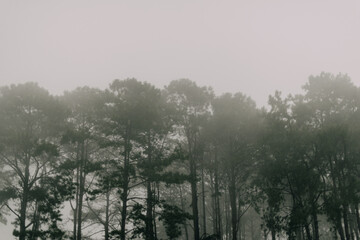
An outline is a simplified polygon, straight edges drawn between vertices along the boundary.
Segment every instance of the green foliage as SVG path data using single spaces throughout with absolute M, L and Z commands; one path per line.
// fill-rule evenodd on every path
M 176 206 L 163 203 L 162 205 L 163 209 L 162 213 L 160 215 L 159 220 L 163 221 L 166 231 L 166 233 L 169 239 L 176 239 L 181 236 L 181 225 L 183 225 L 188 219 L 192 219 L 192 216 Z
M 146 217 L 144 213 L 145 211 L 145 209 L 141 204 L 137 203 L 133 206 L 132 210 L 129 215 L 129 219 L 131 219 L 135 227 L 133 230 L 132 235 L 132 239 L 143 238 L 145 238 L 145 232 L 146 230 L 145 225 Z
M 280 91 L 269 97 L 269 110 L 258 111 L 253 100 L 242 93 L 228 93 L 215 97 L 211 88 L 198 86 L 195 82 L 185 79 L 172 81 L 163 91 L 148 83 L 134 79 L 116 80 L 104 91 L 87 87 L 78 88 L 59 97 L 54 97 L 34 83 L 19 84 L 0 88 L 0 221 L 4 220 L 7 209 L 17 215 L 15 236 L 44 239 L 63 239 L 67 237 L 60 224 L 62 220 L 61 208 L 66 200 L 78 201 L 75 208 L 85 199 L 97 208 L 84 216 L 76 223 L 81 224 L 82 219 L 110 227 L 110 239 L 124 238 L 125 226 L 121 230 L 114 222 L 118 221 L 135 227 L 130 231 L 133 238 L 147 238 L 153 234 L 153 220 L 162 222 L 169 239 L 181 238 L 183 224 L 190 219 L 194 220 L 211 210 L 214 228 L 220 228 L 232 217 L 240 222 L 248 206 L 252 206 L 261 216 L 264 230 L 274 234 L 286 234 L 289 239 L 300 237 L 318 240 L 319 221 L 324 229 L 331 225 L 341 236 L 341 229 L 346 234 L 346 224 L 353 224 L 360 201 L 359 161 L 360 153 L 360 101 L 359 88 L 352 83 L 347 75 L 322 73 L 318 76 L 311 76 L 303 88 L 304 94 L 282 97 Z M 173 190 L 174 183 L 190 189 L 182 194 L 181 201 L 164 201 L 175 197 L 164 194 Z M 192 204 L 193 212 L 201 212 L 193 216 L 186 213 L 189 207 L 187 203 L 190 193 L 192 202 L 197 202 L 199 196 L 204 196 L 205 210 L 198 211 L 197 204 Z M 226 214 L 234 215 L 224 219 L 219 202 L 226 200 L 230 206 L 225 206 Z M 197 189 L 200 179 L 204 184 L 204 191 L 198 194 Z M 137 191 L 146 192 L 146 199 L 138 197 Z M 118 208 L 126 203 L 130 211 Z M 236 231 L 242 227 L 232 223 Z M 209 225 L 210 218 L 202 221 Z
M 128 79 L 124 80 L 116 80 L 110 85 L 108 95 L 109 96 L 107 106 L 108 106 L 107 113 L 110 119 L 119 124 L 126 125 L 130 121 L 135 129 L 142 130 L 140 129 L 145 129 L 161 127 L 161 111 L 163 111 L 162 99 L 160 90 L 149 84 L 140 82 L 134 79 Z
M 0 204 L 4 204 L 2 203 L 9 201 L 7 200 L 13 199 L 17 197 L 17 194 L 15 189 L 10 187 L 6 187 L 6 188 L 0 190 Z
M 39 156 L 42 154 L 46 154 L 50 156 L 53 156 L 58 157 L 59 155 L 58 146 L 52 143 L 47 142 L 43 141 L 40 143 L 38 143 L 38 144 L 35 148 L 33 155 L 35 157 Z

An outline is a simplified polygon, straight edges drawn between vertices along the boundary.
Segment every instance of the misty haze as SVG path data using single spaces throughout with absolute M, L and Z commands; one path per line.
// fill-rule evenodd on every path
M 30 1 L 0 0 L 0 240 L 124 240 L 128 239 L 167 240 L 360 240 L 360 2 L 355 0 L 344 1 L 326 0 L 311 1 L 261 0 L 228 1 L 206 0 L 193 1 L 179 0 L 124 0 Z

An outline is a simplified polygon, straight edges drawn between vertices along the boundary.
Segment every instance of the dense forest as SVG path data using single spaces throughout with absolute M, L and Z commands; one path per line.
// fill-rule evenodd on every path
M 360 230 L 359 204 L 360 196 L 360 88 L 353 84 L 347 75 L 322 73 L 317 76 L 311 76 L 304 85 L 302 94 L 283 96 L 278 91 L 269 97 L 268 106 L 260 109 L 251 98 L 241 93 L 227 93 L 217 96 L 210 87 L 199 86 L 194 82 L 186 79 L 174 80 L 162 89 L 136 79 L 114 80 L 105 91 L 84 86 L 55 97 L 34 82 L 0 87 L 0 222 L 14 225 L 13 235 L 20 240 L 57 239 L 122 239 L 173 239 L 196 240 L 204 239 L 247 240 L 267 239 L 314 240 L 324 239 L 359 240 Z

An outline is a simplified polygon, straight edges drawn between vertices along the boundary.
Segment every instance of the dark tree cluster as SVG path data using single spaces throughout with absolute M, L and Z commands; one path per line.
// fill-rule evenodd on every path
M 359 240 L 360 230 L 360 88 L 354 85 L 347 75 L 323 73 L 317 76 L 311 76 L 303 88 L 304 94 L 282 97 L 279 91 L 269 97 L 269 108 L 259 109 L 251 98 L 241 93 L 216 95 L 210 87 L 202 87 L 187 79 L 175 80 L 162 89 L 134 79 L 114 80 L 106 90 L 82 87 L 55 97 L 34 82 L 0 87 L 0 224 L 5 224 L 8 219 L 13 219 L 13 235 L 20 240 L 59 239 L 103 239 L 107 240 L 143 239 L 150 240 L 171 239 L 202 240 L 209 239 L 238 240 L 277 239 L 310 240 L 328 239 Z

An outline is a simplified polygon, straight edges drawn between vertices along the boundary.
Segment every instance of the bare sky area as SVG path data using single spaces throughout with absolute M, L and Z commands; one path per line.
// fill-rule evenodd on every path
M 273 93 L 276 89 L 288 93 L 298 93 L 309 75 L 327 71 L 335 74 L 340 72 L 349 74 L 356 84 L 360 86 L 360 1 L 304 0 L 300 1 L 278 0 L 243 0 L 231 1 L 209 0 L 165 0 L 161 1 L 115 0 L 96 1 L 92 0 L 63 0 L 59 1 L 39 0 L 32 1 L 0 0 L 0 85 L 30 81 L 35 81 L 55 95 L 82 85 L 104 88 L 114 79 L 133 77 L 162 87 L 174 79 L 188 78 L 197 82 L 201 85 L 211 85 L 217 93 L 240 91 L 252 97 L 260 106 L 266 104 L 268 95 Z

